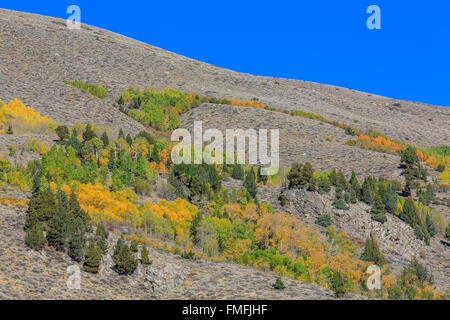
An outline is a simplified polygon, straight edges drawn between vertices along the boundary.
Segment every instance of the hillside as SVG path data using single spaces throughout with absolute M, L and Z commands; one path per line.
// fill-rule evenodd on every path
M 298 80 L 257 76 L 228 70 L 182 56 L 84 23 L 81 30 L 68 30 L 63 19 L 0 9 L 0 109 L 14 99 L 9 108 L 17 108 L 19 116 L 0 112 L 0 168 L 0 262 L 4 267 L 0 272 L 0 299 L 333 299 L 336 292 L 332 278 L 342 273 L 347 299 L 385 298 L 394 299 L 448 298 L 450 293 L 449 208 L 448 157 L 445 153 L 450 143 L 450 108 L 388 98 L 344 88 Z M 179 127 L 191 130 L 197 120 L 203 120 L 203 128 L 280 129 L 280 174 L 263 182 L 255 166 L 177 166 L 169 161 L 171 146 L 167 139 L 172 129 Z M 82 268 L 88 254 L 85 246 L 72 256 L 74 229 L 79 228 L 85 245 L 89 239 L 100 248 L 99 228 L 104 225 L 110 234 L 98 274 L 82 271 L 82 288 L 75 292 L 66 288 L 67 266 L 75 264 Z M 130 87 L 177 90 L 152 92 L 163 101 L 149 113 L 163 112 L 163 121 L 174 111 L 181 122 L 169 129 L 154 126 L 133 116 L 142 108 L 155 106 L 141 102 L 146 93 L 125 90 Z M 374 260 L 363 258 L 369 240 L 377 241 L 376 250 L 383 257 L 383 290 L 374 293 L 364 290 L 365 270 Z M 130 274 L 119 274 L 117 254 L 120 235 L 125 235 L 125 248 L 132 244 L 148 250 L 153 264 L 145 265 L 138 250 L 131 254 L 137 266 Z M 104 99 L 67 84 L 76 80 L 104 87 L 108 91 Z M 34 230 L 44 237 L 42 248 L 33 251 L 25 241 Z M 377 139 L 377 146 L 370 148 L 358 144 L 363 137 Z M 280 275 L 287 289 L 277 290 L 271 286 Z M 409 142 L 417 160 L 404 160 Z M 13 119 L 18 128 L 29 126 L 27 133 L 3 124 Z M 57 137 L 57 125 L 67 125 L 67 134 Z M 60 248 L 51 235 L 60 227 L 61 231 Z M 181 111 L 175 108 L 185 100 L 192 104 Z M 442 151 L 424 149 L 445 144 Z M 49 206 L 47 217 L 39 201 Z M 299 162 L 301 167 L 297 177 L 294 170 Z M 324 216 L 329 223 L 317 223 Z M 176 101 L 169 106 L 164 99 Z M 57 218 L 65 212 L 64 221 Z
M 224 69 L 184 57 L 96 27 L 84 25 L 80 30 L 72 31 L 65 28 L 65 20 L 37 15 L 0 9 L 0 47 L 0 95 L 5 102 L 19 96 L 26 105 L 31 105 L 41 112 L 50 115 L 56 120 L 69 124 L 75 120 L 84 121 L 88 120 L 113 127 L 119 124 L 127 131 L 136 132 L 140 127 L 97 99 L 64 84 L 63 80 L 79 80 L 103 85 L 116 96 L 129 86 L 142 88 L 155 87 L 168 87 L 211 96 L 246 99 L 258 98 L 261 102 L 283 109 L 296 109 L 319 114 L 331 120 L 337 120 L 362 130 L 376 129 L 397 140 L 410 142 L 422 146 L 450 144 L 450 110 L 444 107 L 406 101 L 401 101 L 348 89 L 304 81 L 255 76 Z

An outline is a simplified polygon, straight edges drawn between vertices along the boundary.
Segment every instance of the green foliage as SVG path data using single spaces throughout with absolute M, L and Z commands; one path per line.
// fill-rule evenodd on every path
M 285 289 L 286 287 L 285 285 L 280 277 L 277 277 L 274 284 L 272 284 L 272 286 L 274 289 L 281 290 Z
M 135 240 L 131 241 L 130 248 L 130 249 L 133 253 L 137 253 L 138 251 L 138 245 L 136 241 Z
M 370 211 L 371 217 L 374 220 L 383 223 L 387 221 L 386 214 L 385 216 L 386 210 L 385 206 L 383 203 L 380 196 L 376 194 L 373 205 Z
M 255 198 L 257 194 L 257 190 L 256 179 L 255 174 L 253 168 L 250 168 L 250 169 L 245 176 L 244 182 L 243 185 L 247 190 L 252 198 Z
M 386 263 L 386 261 L 384 257 L 380 251 L 377 243 L 375 239 L 371 236 L 370 237 L 366 239 L 365 246 L 365 247 L 361 255 L 360 259 L 366 261 L 370 261 L 381 267 L 382 266 Z
M 122 274 L 129 275 L 133 273 L 137 267 L 138 263 L 137 259 L 134 256 L 132 251 L 126 243 L 123 243 L 117 253 L 114 259 L 115 264 L 115 269 L 117 273 Z
M 141 264 L 145 265 L 149 265 L 152 264 L 152 260 L 149 259 L 149 253 L 147 247 L 144 245 L 143 244 L 141 251 Z
M 88 92 L 93 95 L 101 99 L 105 99 L 105 98 L 107 94 L 107 90 L 101 86 L 87 82 L 83 82 L 75 80 L 71 82 L 69 81 L 64 80 L 63 82 L 76 88 L 81 89 Z
M 345 296 L 346 292 L 345 284 L 345 280 L 342 274 L 338 271 L 332 275 L 330 282 L 330 286 L 334 293 L 337 298 L 341 298 Z
M 234 166 L 233 164 L 232 178 L 240 180 L 243 180 L 245 172 L 243 166 L 239 164 L 235 164 Z
M 331 219 L 329 215 L 327 214 L 321 214 L 323 215 L 319 215 L 315 222 L 318 225 L 323 227 L 327 227 L 331 225 Z
M 38 251 L 42 249 L 45 245 L 46 244 L 46 240 L 43 232 L 43 228 L 41 223 L 36 223 L 26 231 L 26 243 L 30 248 Z
M 102 136 L 100 137 L 102 138 L 100 138 L 103 143 L 103 146 L 106 147 L 109 145 L 109 138 L 107 133 L 105 132 L 103 132 Z
M 60 140 L 60 141 L 64 141 L 69 138 L 70 135 L 69 130 L 66 125 L 59 125 L 55 130 L 55 131 L 58 136 Z
M 311 180 L 313 176 L 314 172 L 312 167 L 310 163 L 306 162 L 303 166 L 301 163 L 293 163 L 287 177 L 289 182 L 289 188 L 301 188 L 299 189 L 306 187 Z
M 84 143 L 85 142 L 92 140 L 96 135 L 92 128 L 91 124 L 88 124 L 85 129 L 85 130 L 82 135 Z
M 101 256 L 101 249 L 95 245 L 95 243 L 92 239 L 89 243 L 88 248 L 87 246 L 86 254 L 83 266 L 84 270 L 91 273 L 96 273 L 99 271 L 102 257 Z
M 257 179 L 258 183 L 261 182 L 262 182 L 265 186 L 268 180 L 268 176 L 267 175 L 263 175 L 261 169 L 262 171 L 262 167 L 259 166 L 257 170 Z

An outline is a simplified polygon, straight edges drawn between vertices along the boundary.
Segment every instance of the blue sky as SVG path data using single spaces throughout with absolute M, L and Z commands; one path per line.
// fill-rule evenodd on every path
M 252 74 L 292 78 L 336 85 L 400 99 L 419 101 L 433 104 L 450 106 L 450 0 L 421 1 L 417 0 L 367 0 L 252 1 L 239 0 L 179 1 L 162 0 L 156 1 L 103 1 L 99 0 L 81 1 L 30 1 L 2 0 L 0 7 L 5 8 L 67 18 L 66 9 L 71 3 L 81 7 L 81 22 L 104 28 L 183 55 L 229 69 Z M 381 8 L 381 30 L 370 30 L 366 27 L 367 7 L 374 4 Z

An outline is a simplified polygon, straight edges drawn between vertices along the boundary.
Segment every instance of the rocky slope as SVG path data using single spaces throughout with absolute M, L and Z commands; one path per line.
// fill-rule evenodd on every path
M 394 138 L 425 146 L 450 143 L 450 109 L 415 102 L 401 101 L 348 89 L 304 81 L 255 76 L 224 69 L 184 57 L 96 27 L 84 25 L 80 30 L 69 30 L 62 19 L 0 9 L 0 96 L 4 101 L 18 96 L 28 105 L 32 105 L 40 111 L 68 124 L 78 121 L 89 121 L 109 125 L 115 129 L 121 125 L 125 131 L 135 132 L 140 126 L 115 110 L 107 103 L 62 83 L 63 79 L 87 81 L 103 85 L 115 95 L 119 94 L 127 87 L 169 87 L 219 97 L 250 99 L 255 97 L 266 104 L 285 109 L 297 109 L 318 113 L 329 119 L 339 121 L 360 129 L 374 128 Z
M 201 260 L 188 260 L 166 252 L 149 248 L 149 256 L 153 264 L 145 268 L 141 264 L 132 276 L 121 276 L 111 269 L 113 265 L 110 252 L 104 259 L 99 274 L 95 275 L 81 271 L 81 280 L 80 289 L 69 289 L 66 282 L 73 273 L 66 270 L 75 263 L 66 255 L 53 251 L 45 250 L 37 252 L 30 249 L 24 244 L 25 232 L 23 231 L 26 208 L 0 205 L 0 263 L 2 267 L 0 273 L 0 299 L 316 299 L 333 299 L 333 293 L 325 288 L 288 278 L 282 278 L 287 288 L 283 290 L 276 290 L 271 287 L 278 275 L 226 262 L 216 262 Z M 346 298 L 359 300 L 361 297 L 351 294 Z M 110 239 L 110 247 L 112 252 L 114 239 Z

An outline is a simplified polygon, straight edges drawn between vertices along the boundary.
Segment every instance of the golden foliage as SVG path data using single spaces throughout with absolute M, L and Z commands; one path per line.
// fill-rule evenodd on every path
M 15 134 L 25 134 L 29 133 L 48 134 L 52 134 L 57 125 L 51 118 L 42 115 L 31 107 L 26 107 L 18 98 L 12 100 L 7 104 L 0 104 L 0 133 L 6 133 L 9 126 L 11 126 Z

